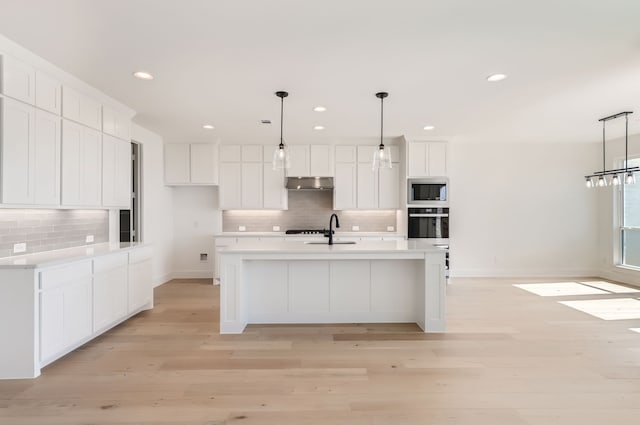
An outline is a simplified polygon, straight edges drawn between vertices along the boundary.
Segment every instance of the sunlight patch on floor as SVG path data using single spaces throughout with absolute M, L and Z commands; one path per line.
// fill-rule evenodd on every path
M 558 301 L 562 304 L 604 320 L 615 320 L 636 319 L 640 318 L 640 300 L 629 298 L 613 298 L 611 299 L 588 300 L 574 301 Z
M 630 328 L 631 331 L 638 333 L 640 333 L 640 328 Z
M 557 296 L 590 295 L 608 294 L 608 292 L 590 286 L 584 285 L 574 282 L 559 282 L 557 283 L 543 283 L 521 284 L 514 284 L 513 286 L 544 297 Z
M 635 293 L 640 292 L 640 290 L 633 288 L 604 281 L 583 281 L 579 283 L 600 289 L 613 293 Z

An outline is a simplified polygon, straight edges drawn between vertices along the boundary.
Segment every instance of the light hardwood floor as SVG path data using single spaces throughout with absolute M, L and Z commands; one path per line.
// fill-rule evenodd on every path
M 262 425 L 437 425 L 637 425 L 640 421 L 640 335 L 627 329 L 640 326 L 640 320 L 604 321 L 556 303 L 560 300 L 625 297 L 629 294 L 546 298 L 515 288 L 510 284 L 531 282 L 523 279 L 455 279 L 448 287 L 448 333 L 423 335 L 415 325 L 250 326 L 242 336 L 218 335 L 218 289 L 205 280 L 175 280 L 156 289 L 156 309 L 141 314 L 44 369 L 42 377 L 34 380 L 0 381 L 0 425 L 86 424 L 220 425 L 225 424 Z

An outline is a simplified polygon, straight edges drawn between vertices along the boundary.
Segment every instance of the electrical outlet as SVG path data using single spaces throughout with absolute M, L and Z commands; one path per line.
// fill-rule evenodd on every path
M 360 230 L 358 225 L 353 225 L 352 227 L 352 231 L 358 231 Z
M 208 254 L 206 253 L 200 253 L 200 261 L 203 262 L 207 262 L 208 260 Z
M 241 233 L 242 232 L 246 231 L 246 227 L 244 226 L 239 226 L 238 229 Z
M 86 243 L 90 243 L 94 242 L 94 235 L 87 235 L 85 239 Z
M 21 253 L 26 252 L 27 247 L 26 243 L 17 243 L 13 245 L 13 253 Z
M 272 229 L 275 233 L 276 232 L 280 231 L 280 226 L 273 226 Z
M 387 226 L 387 231 L 392 232 L 395 230 L 394 226 Z

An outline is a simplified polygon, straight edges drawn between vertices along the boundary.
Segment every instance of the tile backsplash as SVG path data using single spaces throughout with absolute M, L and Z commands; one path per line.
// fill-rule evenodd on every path
M 396 232 L 396 210 L 344 211 L 333 211 L 333 191 L 292 191 L 288 193 L 288 201 L 289 209 L 282 211 L 245 211 L 239 210 L 223 211 L 222 218 L 222 229 L 226 232 L 237 232 L 240 226 L 244 226 L 246 232 L 268 232 L 273 231 L 273 226 L 279 226 L 281 232 L 290 229 L 319 229 L 328 228 L 330 215 L 334 212 L 338 214 L 341 226 L 340 231 L 353 231 L 351 226 L 359 226 L 359 232 L 388 232 L 387 227 L 392 225 Z
M 86 245 L 86 235 L 94 235 L 94 243 L 101 243 L 108 242 L 109 233 L 108 229 L 109 225 L 108 210 L 50 210 L 28 209 L 0 209 L 0 257 L 6 257 L 23 254 L 13 254 L 13 246 L 17 243 L 26 243 L 26 253 L 33 253 L 77 246 Z

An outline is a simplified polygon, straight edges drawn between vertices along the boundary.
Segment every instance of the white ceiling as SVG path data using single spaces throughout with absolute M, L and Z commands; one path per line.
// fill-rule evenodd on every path
M 391 93 L 385 104 L 385 136 L 405 136 L 456 141 L 577 142 L 598 141 L 601 135 L 597 118 L 624 110 L 637 110 L 631 124 L 633 134 L 640 131 L 640 2 L 636 0 L 533 0 L 527 1 L 505 0 L 324 0 L 315 2 L 298 0 L 154 0 L 0 0 L 0 33 L 138 111 L 135 121 L 173 141 L 268 142 L 279 138 L 279 100 L 273 92 L 286 89 L 291 94 L 285 101 L 285 140 L 296 143 L 379 136 L 379 101 L 373 94 L 381 89 Z M 157 77 L 150 83 L 131 77 L 135 70 L 147 70 Z M 485 77 L 498 71 L 510 75 L 501 83 L 488 83 Z M 313 107 L 322 104 L 329 109 L 323 113 L 312 112 Z M 217 126 L 213 132 L 201 129 L 206 122 Z M 327 127 L 322 133 L 311 129 L 317 123 Z M 421 129 L 428 123 L 437 126 L 431 133 Z M 273 120 L 271 127 L 258 124 L 264 118 Z M 611 129 L 619 134 L 622 124 L 612 123 Z

